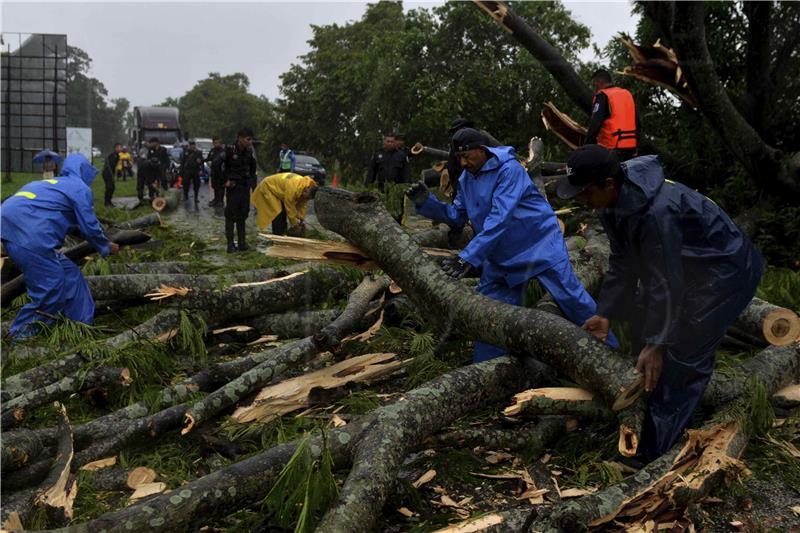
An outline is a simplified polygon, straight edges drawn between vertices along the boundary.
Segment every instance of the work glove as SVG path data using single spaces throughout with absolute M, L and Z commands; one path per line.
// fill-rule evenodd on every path
M 474 275 L 478 271 L 472 265 L 464 260 L 459 256 L 454 256 L 448 257 L 442 262 L 442 268 L 447 275 L 455 279 L 460 279 Z
M 424 182 L 420 181 L 409 188 L 405 193 L 412 202 L 418 207 L 424 204 L 429 195 L 429 191 L 426 186 Z

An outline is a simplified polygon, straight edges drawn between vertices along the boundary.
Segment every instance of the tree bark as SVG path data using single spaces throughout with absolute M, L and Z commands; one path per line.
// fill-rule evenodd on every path
M 456 331 L 471 339 L 504 347 L 515 353 L 532 355 L 570 377 L 575 382 L 596 392 L 616 410 L 632 404 L 641 392 L 641 376 L 635 374 L 630 362 L 574 325 L 561 318 L 535 310 L 500 303 L 475 293 L 447 276 L 412 240 L 393 220 L 374 195 L 322 188 L 314 199 L 318 218 L 325 227 L 342 235 L 369 255 L 408 295 L 434 323 L 444 320 Z
M 745 80 L 746 88 L 745 102 L 748 121 L 759 135 L 764 136 L 766 132 L 764 128 L 766 111 L 772 102 L 773 82 L 770 76 L 770 50 L 772 2 L 744 2 L 742 7 L 744 13 L 748 20 Z
M 145 215 L 123 222 L 113 224 L 111 229 L 124 230 L 141 229 L 152 226 L 160 226 L 162 223 L 160 215 L 157 213 L 150 213 L 152 214 Z
M 536 417 L 546 415 L 562 415 L 586 419 L 604 420 L 613 419 L 613 412 L 605 405 L 594 400 L 592 394 L 588 391 L 581 389 L 565 387 L 554 387 L 528 390 L 515 395 L 513 399 L 514 403 L 504 410 L 504 415 L 509 416 Z
M 472 427 L 459 429 L 436 435 L 426 442 L 440 446 L 449 446 L 461 448 L 473 448 L 477 446 L 495 449 L 506 449 L 515 450 L 526 449 L 529 455 L 533 457 L 540 454 L 545 448 L 566 430 L 567 417 L 557 416 L 543 416 L 536 421 L 506 429 L 481 427 Z
M 107 265 L 111 275 L 153 274 L 187 274 L 190 268 L 190 263 L 186 262 L 145 262 L 143 263 L 110 263 Z M 94 274 L 86 274 L 87 282 Z
M 313 335 L 335 319 L 341 312 L 337 309 L 325 309 L 321 310 L 315 310 L 270 314 L 256 318 L 251 323 L 254 328 L 263 334 L 272 334 L 282 338 L 300 338 Z
M 64 377 L 73 373 L 90 361 L 90 357 L 80 351 L 67 356 L 30 369 L 9 377 L 2 383 L 3 401 L 44 387 Z

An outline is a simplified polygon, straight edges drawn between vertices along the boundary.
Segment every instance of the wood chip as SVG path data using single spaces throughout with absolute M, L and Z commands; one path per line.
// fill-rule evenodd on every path
M 451 498 L 446 494 L 443 494 L 440 499 L 442 505 L 449 507 L 459 507 L 457 503 Z
M 80 470 L 90 471 L 94 471 L 111 466 L 115 465 L 117 461 L 116 456 L 106 458 L 97 460 L 86 464 L 81 467 L 80 466 Z
M 500 474 L 487 474 L 474 472 L 470 472 L 471 475 L 478 477 L 490 479 L 522 479 L 522 476 L 519 474 L 508 473 Z
M 332 422 L 334 427 L 341 427 L 347 424 L 347 422 L 337 415 L 333 414 L 331 418 L 331 422 Z
M 737 529 L 742 530 L 744 525 L 743 522 L 736 520 L 730 522 L 728 524 Z
M 544 488 L 542 489 L 537 489 L 527 490 L 515 498 L 518 500 L 531 499 L 535 499 L 540 497 L 550 491 Z
M 418 488 L 434 479 L 436 475 L 436 470 L 430 469 L 421 476 L 414 482 L 412 484 L 413 487 L 418 489 Z
M 17 511 L 12 511 L 9 515 L 6 521 L 2 524 L 3 531 L 13 531 L 24 530 L 24 527 L 21 521 L 21 519 Z
M 235 325 L 237 326 L 232 326 L 220 328 L 212 330 L 212 335 L 218 335 L 227 332 L 234 331 L 232 332 L 242 333 L 251 331 L 255 328 L 245 325 Z
M 404 516 L 408 518 L 413 517 L 414 513 L 405 507 L 402 507 L 396 510 Z
M 136 467 L 128 474 L 127 485 L 132 489 L 136 489 L 143 484 L 148 484 L 154 481 L 156 477 L 156 472 L 148 467 Z
M 471 520 L 457 524 L 451 525 L 445 528 L 437 530 L 433 533 L 473 533 L 483 531 L 491 527 L 499 525 L 503 523 L 503 518 L 498 514 L 490 514 Z
M 789 508 L 795 515 L 800 516 L 800 505 L 796 506 L 792 506 Z
M 167 489 L 167 485 L 162 482 L 153 482 L 151 483 L 144 483 L 138 486 L 134 492 L 130 497 L 128 501 L 129 503 L 154 494 L 158 494 L 163 492 Z
M 491 464 L 496 464 L 500 462 L 507 461 L 514 459 L 514 456 L 508 453 L 502 452 L 492 452 L 484 459 Z

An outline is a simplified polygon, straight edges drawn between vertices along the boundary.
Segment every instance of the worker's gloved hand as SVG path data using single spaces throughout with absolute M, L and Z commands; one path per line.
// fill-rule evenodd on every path
M 306 229 L 304 223 L 301 221 L 295 225 L 291 227 L 287 230 L 287 235 L 295 237 L 304 237 L 306 234 Z
M 461 279 L 475 274 L 478 271 L 472 265 L 464 260 L 459 256 L 453 256 L 445 259 L 442 263 L 442 268 L 447 275 L 455 279 Z
M 420 181 L 409 188 L 406 192 L 406 194 L 411 201 L 417 206 L 424 204 L 429 195 L 429 191 L 424 182 Z
M 115 242 L 111 242 L 110 245 L 110 255 L 115 255 L 119 252 L 120 246 Z

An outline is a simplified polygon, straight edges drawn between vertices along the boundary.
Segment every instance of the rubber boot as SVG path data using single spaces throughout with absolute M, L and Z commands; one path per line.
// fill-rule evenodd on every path
M 250 250 L 246 243 L 246 230 L 245 221 L 238 221 L 236 222 L 238 241 L 238 251 L 242 252 Z
M 227 243 L 227 253 L 232 253 L 236 251 L 234 240 L 234 221 L 227 219 L 225 221 L 225 231 Z

